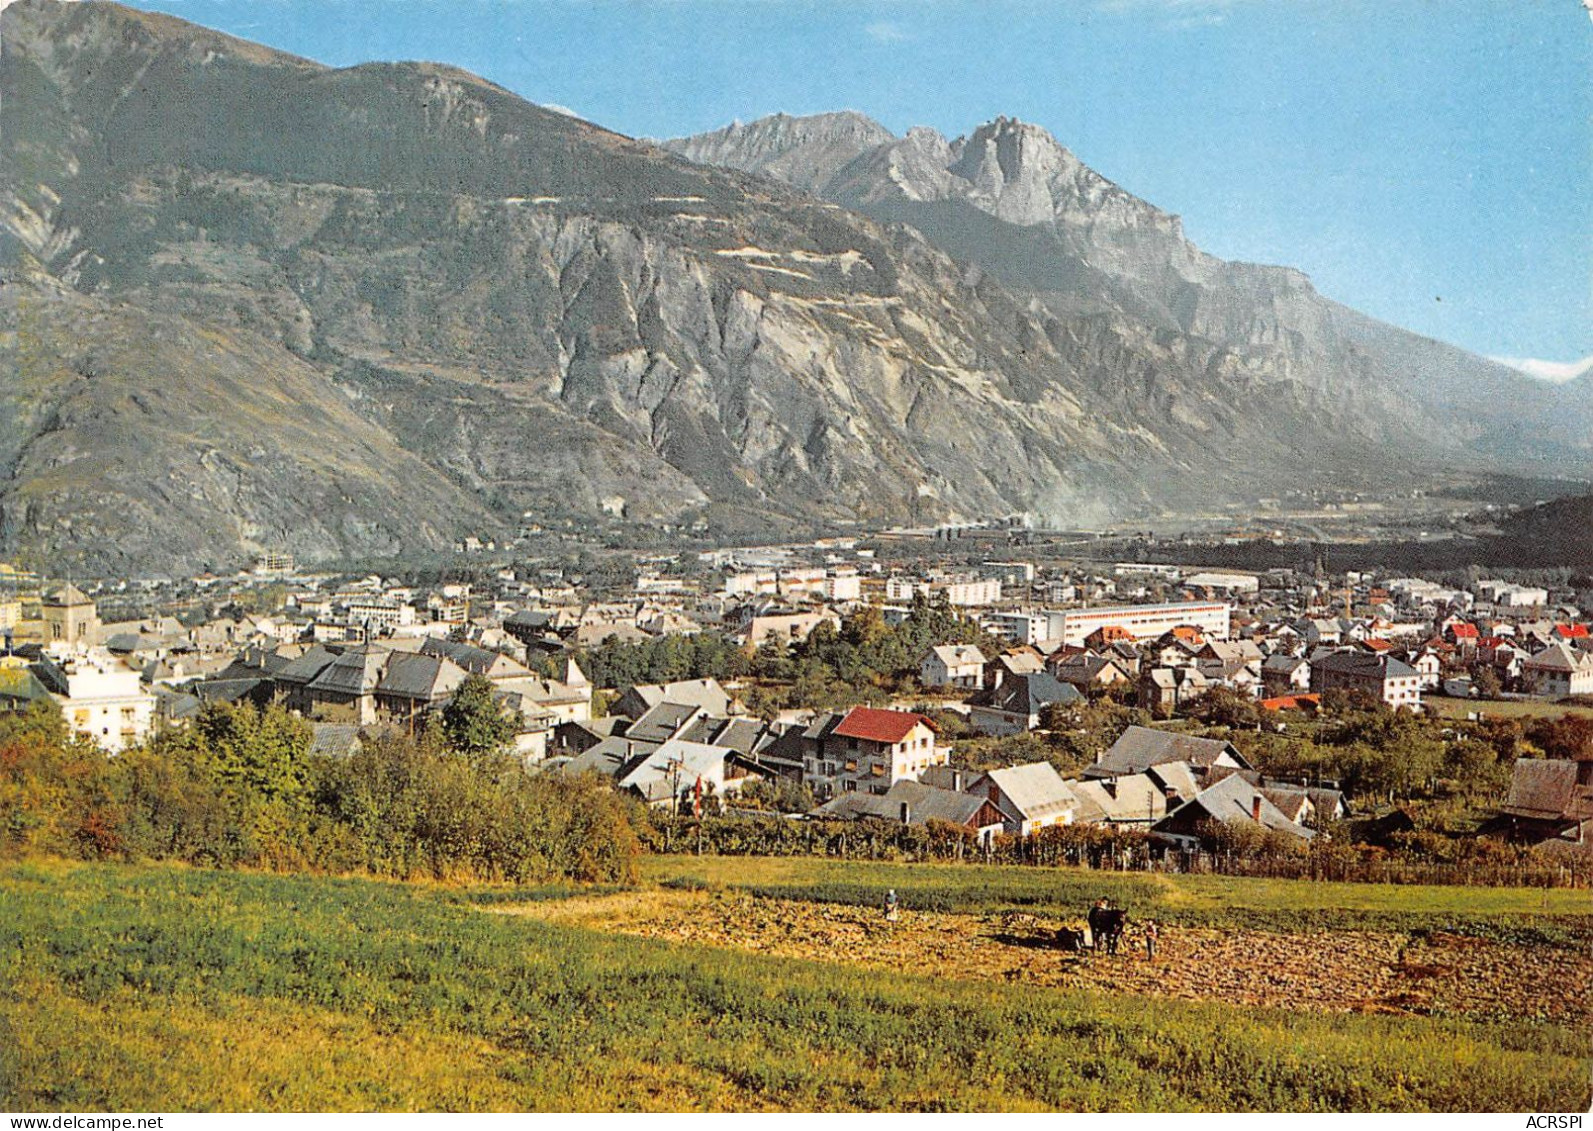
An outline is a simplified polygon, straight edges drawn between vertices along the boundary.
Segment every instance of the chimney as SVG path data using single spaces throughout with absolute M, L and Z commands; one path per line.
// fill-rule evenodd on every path
M 906 825 L 910 823 L 910 818 L 911 812 L 909 803 L 904 801 L 900 805 L 900 820 L 902 824 Z
M 1261 823 L 1262 805 L 1263 799 L 1262 795 L 1258 793 L 1253 796 L 1251 817 L 1257 823 Z
M 958 769 L 953 771 L 952 777 L 953 791 L 960 793 L 963 791 L 964 780 L 962 771 Z

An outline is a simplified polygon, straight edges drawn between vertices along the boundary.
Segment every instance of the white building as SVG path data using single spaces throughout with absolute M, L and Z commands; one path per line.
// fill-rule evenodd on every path
M 1188 577 L 1183 583 L 1186 587 L 1233 593 L 1256 593 L 1259 589 L 1259 578 L 1252 574 L 1221 572 L 1201 572 Z
M 1522 666 L 1523 677 L 1536 695 L 1557 698 L 1578 695 L 1593 695 L 1593 655 L 1574 648 L 1561 640 L 1527 659 Z
M 802 734 L 804 778 L 820 795 L 831 796 L 852 792 L 883 794 L 897 781 L 919 778 L 926 769 L 949 762 L 950 749 L 937 745 L 935 728 L 924 716 L 899 711 L 857 707 L 843 714 L 831 713 L 815 721 Z
M 388 599 L 351 601 L 347 607 L 348 620 L 352 623 L 389 631 L 401 627 L 408 627 L 416 623 L 415 606 Z
M 1231 605 L 1217 602 L 1186 602 L 1160 605 L 1116 606 L 1069 610 L 1064 613 L 1060 636 L 1065 644 L 1081 645 L 1090 634 L 1106 626 L 1126 630 L 1135 640 L 1153 639 L 1176 627 L 1187 625 L 1195 627 L 1209 638 L 1227 639 L 1230 631 Z
M 886 600 L 890 602 L 911 602 L 916 594 L 918 586 L 912 579 L 892 576 L 886 580 L 885 592 Z
M 1181 567 L 1173 565 L 1146 563 L 1116 563 L 1113 568 L 1114 576 L 1127 576 L 1141 574 L 1177 579 L 1181 574 Z
M 1027 645 L 1053 640 L 1062 635 L 1066 614 L 1060 611 L 1034 610 L 992 612 L 981 619 L 981 625 L 988 631 L 1016 644 Z
M 920 682 L 927 687 L 953 686 L 981 690 L 986 659 L 977 646 L 952 644 L 932 647 L 921 663 Z
M 993 605 L 1001 602 L 1002 584 L 999 579 L 960 579 L 943 583 L 935 588 L 944 593 L 948 604 L 955 607 L 972 607 Z
M 1548 591 L 1541 588 L 1520 586 L 1496 579 L 1478 581 L 1474 588 L 1479 600 L 1490 602 L 1497 606 L 1508 607 L 1538 607 L 1548 604 Z
M 101 648 L 57 658 L 47 657 L 39 663 L 36 672 L 57 703 L 68 726 L 76 733 L 91 739 L 109 752 L 115 754 L 143 740 L 152 730 L 156 698 L 142 686 L 139 674 Z
M 788 596 L 801 594 L 820 595 L 824 593 L 827 578 L 825 570 L 821 568 L 790 568 L 779 571 L 779 593 Z
M 824 583 L 823 594 L 826 599 L 833 602 L 845 602 L 861 600 L 861 577 L 857 572 L 850 570 L 835 570 L 828 574 Z

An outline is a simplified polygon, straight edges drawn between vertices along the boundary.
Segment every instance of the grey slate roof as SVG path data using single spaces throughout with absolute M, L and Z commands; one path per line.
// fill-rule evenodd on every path
M 1074 685 L 1062 682 L 1048 672 L 1039 671 L 1009 674 L 998 687 L 980 693 L 969 701 L 973 704 L 1020 715 L 1037 715 L 1045 706 L 1055 703 L 1069 705 L 1083 701 L 1084 696 Z
M 902 804 L 906 803 L 909 810 L 909 825 L 921 825 L 931 820 L 941 820 L 964 826 L 976 816 L 987 800 L 983 797 L 945 790 L 907 779 L 895 782 L 884 796 L 854 792 L 843 794 L 816 809 L 813 816 L 846 819 L 872 817 L 900 821 Z
M 500 676 L 519 676 L 532 674 L 529 670 L 511 658 L 497 652 L 470 644 L 432 637 L 421 643 L 418 651 L 424 655 L 445 657 L 470 674 L 487 675 L 495 668 Z
M 1166 799 L 1160 784 L 1146 774 L 1132 774 L 1116 778 L 1114 783 L 1097 780 L 1073 781 L 1070 785 L 1080 805 L 1074 815 L 1076 823 L 1095 823 L 1103 821 L 1126 821 L 1148 822 L 1164 815 L 1166 811 Z
M 273 679 L 279 683 L 307 685 L 313 681 L 337 658 L 337 654 L 321 645 L 317 644 L 298 657 L 289 661 L 273 673 Z
M 311 747 L 311 753 L 330 757 L 346 757 L 357 749 L 360 739 L 360 728 L 354 725 L 327 723 L 314 723 Z
M 1075 808 L 1077 803 L 1071 788 L 1050 762 L 1037 762 L 990 771 L 967 786 L 966 793 L 979 796 L 987 784 L 993 782 L 1022 819 L 1034 821 L 1057 817 Z
M 429 702 L 447 697 L 468 678 L 468 673 L 460 666 L 441 656 L 407 652 L 393 652 L 389 656 L 375 689 L 378 694 L 400 698 Z
M 1526 666 L 1536 670 L 1544 670 L 1570 673 L 1578 671 L 1589 662 L 1586 654 L 1575 650 L 1564 641 L 1558 641 L 1545 649 L 1531 656 L 1526 662 Z
M 643 759 L 657 749 L 660 743 L 640 743 L 617 736 L 610 736 L 582 753 L 570 759 L 563 767 L 563 772 L 570 774 L 594 772 L 610 777 L 618 777 L 628 765 Z
M 765 750 L 780 736 L 780 732 L 756 718 L 738 717 L 727 719 L 704 715 L 698 718 L 681 736 L 687 740 L 706 743 L 751 755 Z
M 203 702 L 235 702 L 253 696 L 267 681 L 262 677 L 232 679 L 214 679 L 199 681 L 189 685 L 188 690 Z
M 695 705 L 670 701 L 664 701 L 653 706 L 626 729 L 626 737 L 638 741 L 661 743 L 675 736 L 701 713 L 701 708 Z
M 1096 763 L 1084 771 L 1086 777 L 1105 777 L 1143 772 L 1150 767 L 1170 762 L 1184 762 L 1197 769 L 1203 770 L 1209 767 L 1225 752 L 1245 769 L 1249 765 L 1232 745 L 1222 740 L 1201 738 L 1138 726 L 1130 726 Z
M 1146 774 L 1160 784 L 1165 791 L 1170 790 L 1181 800 L 1187 801 L 1197 795 L 1200 787 L 1189 764 L 1181 761 L 1158 764 L 1147 769 Z
M 697 706 L 711 714 L 723 716 L 728 715 L 732 698 L 714 678 L 696 680 L 679 681 L 661 685 L 641 684 L 628 689 L 621 699 L 637 698 L 648 709 L 666 701 Z
M 1335 652 L 1314 662 L 1316 669 L 1323 672 L 1337 672 L 1372 679 L 1411 677 L 1417 676 L 1417 672 L 1406 663 L 1393 657 L 1356 650 Z
M 617 787 L 635 789 L 647 802 L 669 801 L 677 785 L 683 791 L 691 789 L 699 776 L 705 780 L 722 779 L 725 759 L 732 752 L 716 746 L 674 739 L 660 745 L 645 756 L 628 763 L 616 778 Z
M 20 707 L 37 700 L 48 700 L 49 690 L 29 668 L 18 666 L 0 668 L 0 708 Z
M 1125 678 L 1129 675 L 1118 662 L 1116 658 L 1110 658 L 1090 653 L 1083 653 L 1065 657 L 1055 661 L 1052 665 L 1053 674 L 1063 682 L 1077 685 L 1092 685 L 1108 666 L 1116 667 Z
M 1315 836 L 1314 832 L 1295 823 L 1272 803 L 1261 789 L 1251 784 L 1242 775 L 1235 774 L 1227 777 L 1203 791 L 1185 806 L 1198 806 L 1212 818 L 1227 823 L 1254 823 L 1254 814 L 1259 804 L 1261 826 L 1309 840 Z M 1187 820 L 1189 815 L 1181 807 L 1174 815 Z
M 332 660 L 309 683 L 309 690 L 330 694 L 358 696 L 374 692 L 379 681 L 388 650 L 382 646 L 366 644 L 350 649 Z

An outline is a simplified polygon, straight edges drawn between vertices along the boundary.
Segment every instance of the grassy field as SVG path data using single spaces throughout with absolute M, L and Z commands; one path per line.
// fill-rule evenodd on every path
M 1494 700 L 1460 699 L 1429 695 L 1422 700 L 1428 710 L 1445 717 L 1463 719 L 1474 712 L 1493 718 L 1558 718 L 1565 714 L 1593 718 L 1593 707 L 1573 705 L 1568 706 L 1546 701 L 1526 700 Z
M 1463 929 L 1486 937 L 1562 943 L 1593 941 L 1593 896 L 1586 890 L 1359 884 L 1197 875 L 1169 875 L 971 865 L 903 864 L 799 858 L 657 856 L 644 861 L 645 878 L 671 887 L 724 887 L 776 898 L 877 905 L 887 889 L 895 888 L 904 908 L 982 913 L 1024 909 L 1081 918 L 1094 898 L 1106 896 L 1136 915 L 1189 926 L 1262 927 L 1288 931 L 1323 929 Z
M 32 863 L 0 867 L 0 1106 L 9 1109 L 616 1109 L 1585 1110 L 1589 1097 L 1587 1034 L 1548 1024 L 1489 1025 L 1415 1017 L 1309 1013 L 881 972 L 612 934 L 492 911 L 502 904 L 564 898 L 574 890 L 467 889 L 150 867 Z M 837 884 L 824 861 L 653 861 L 654 876 L 684 883 Z M 973 869 L 852 867 L 847 880 L 973 902 L 995 876 Z M 1254 906 L 1267 892 L 1229 880 L 1172 887 L 1191 909 Z M 1011 874 L 1010 883 L 1041 898 L 1074 900 L 1073 875 Z M 1491 901 L 1481 916 L 1539 915 L 1534 894 L 1472 892 Z M 1336 909 L 1352 892 L 1305 893 L 1289 884 L 1288 902 L 1302 912 Z M 1452 914 L 1447 889 L 1401 890 L 1435 916 Z M 1400 911 L 1393 893 L 1369 891 L 1357 910 Z

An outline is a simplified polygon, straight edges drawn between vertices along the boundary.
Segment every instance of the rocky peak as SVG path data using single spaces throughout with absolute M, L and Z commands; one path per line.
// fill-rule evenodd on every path
M 976 129 L 973 134 L 952 144 L 955 157 L 948 171 L 965 183 L 965 194 L 972 203 L 1000 219 L 1022 226 L 1063 223 L 1158 229 L 1183 239 L 1179 221 L 1126 192 L 1082 162 L 1045 128 L 1003 116 Z
M 806 189 L 818 190 L 842 168 L 862 154 L 895 141 L 895 136 L 881 124 L 853 110 L 799 117 L 780 113 L 745 123 L 737 121 L 717 131 L 663 142 L 665 147 L 691 160 L 768 175 Z

